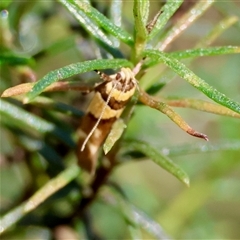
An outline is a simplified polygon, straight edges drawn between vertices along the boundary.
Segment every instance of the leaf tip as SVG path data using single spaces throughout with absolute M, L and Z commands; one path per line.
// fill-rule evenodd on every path
M 1 98 L 8 97 L 6 91 L 5 91 L 1 94 L 0 98 L 1 96 Z
M 29 97 L 25 97 L 23 100 L 23 104 L 26 104 L 30 102 L 30 98 Z
M 200 137 L 207 141 L 209 141 L 209 139 L 207 135 L 203 134 L 202 133 Z
M 195 137 L 201 138 L 207 141 L 209 141 L 208 136 L 206 134 L 200 133 L 192 129 L 191 129 L 187 131 L 187 133 Z
M 104 143 L 103 148 L 104 154 L 107 155 L 107 154 L 111 149 L 112 148 L 107 145 L 109 144 Z
M 183 180 L 184 184 L 188 187 L 190 187 L 190 179 L 187 177 L 186 176 Z

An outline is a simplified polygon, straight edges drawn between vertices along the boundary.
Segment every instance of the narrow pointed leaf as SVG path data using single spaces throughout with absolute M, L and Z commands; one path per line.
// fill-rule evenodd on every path
M 121 28 L 122 24 L 122 16 L 123 6 L 123 2 L 118 0 L 112 0 L 109 12 L 110 21 L 111 20 L 113 24 Z M 114 37 L 110 38 L 112 39 L 114 47 L 118 48 L 120 45 L 120 40 Z M 133 40 L 131 41 L 133 42 Z M 133 43 L 131 44 L 133 45 Z
M 226 18 L 222 20 L 216 25 L 214 27 L 208 34 L 197 43 L 196 48 L 200 48 L 203 47 L 208 46 L 214 42 L 217 38 L 227 30 L 234 24 L 238 22 L 239 22 L 239 18 L 236 16 L 227 16 Z
M 138 38 L 139 39 L 145 40 L 147 36 L 147 31 L 146 26 L 148 17 L 149 5 L 149 1 L 147 0 L 135 0 L 134 3 L 133 12 L 134 14 L 135 26 L 136 42 Z
M 97 24 L 90 19 L 89 18 L 86 14 L 77 7 L 77 4 L 74 3 L 66 0 L 58 0 L 59 2 L 63 4 L 74 17 L 79 21 L 83 28 L 93 36 L 100 41 L 101 41 L 110 46 L 114 45 L 113 44 L 112 42 L 106 35 L 99 27 Z
M 62 112 L 68 115 L 73 115 L 78 117 L 82 117 L 84 114 L 84 112 L 76 108 L 61 102 L 57 102 L 49 98 L 38 96 L 40 97 L 35 98 L 32 103 L 33 104 L 36 106 L 42 107 L 57 111 Z
M 134 46 L 134 50 L 132 53 L 132 57 L 133 61 L 138 62 L 139 62 L 142 52 L 145 48 L 146 41 L 148 33 L 146 26 L 147 24 L 146 20 L 148 16 L 149 1 L 147 0 L 135 0 L 134 3 L 133 9 L 134 19 L 134 40 L 135 44 Z
M 168 99 L 164 99 L 164 100 L 169 106 L 180 107 L 190 108 L 198 110 L 216 114 L 233 117 L 236 118 L 240 118 L 240 114 L 237 113 L 221 105 L 201 100 L 184 98 L 166 98 Z
M 118 0 L 113 0 L 111 1 L 110 12 L 110 16 L 111 20 L 116 26 L 121 27 L 122 23 L 122 10 L 123 2 Z
M 141 89 L 139 87 L 139 100 L 146 105 L 161 112 L 165 114 L 176 124 L 183 130 L 187 133 L 195 137 L 201 138 L 207 141 L 208 141 L 208 139 L 207 135 L 204 134 L 197 131 L 188 125 L 186 121 L 169 106 L 164 102 L 158 101 L 154 99 Z
M 111 182 L 110 185 L 112 187 L 111 190 L 112 191 L 114 195 L 111 199 L 116 197 L 116 201 L 107 201 L 107 199 L 103 199 L 109 204 L 113 205 L 113 206 L 118 208 L 120 207 L 121 212 L 124 216 L 124 219 L 127 220 L 126 223 L 129 226 L 136 227 L 133 229 L 129 229 L 130 231 L 133 230 L 133 233 L 137 234 L 139 229 L 141 228 L 148 232 L 148 233 L 154 237 L 154 239 L 169 239 L 160 224 L 153 219 L 145 213 L 129 202 L 128 198 L 123 190 L 120 186 L 113 182 Z M 135 238 L 133 239 L 142 239 L 142 237 Z M 135 229 L 137 232 L 134 231 Z
M 111 149 L 114 145 L 116 141 L 120 138 L 123 132 L 126 127 L 126 126 L 123 120 L 120 118 L 114 123 L 112 128 L 104 143 L 103 148 L 105 154 L 107 154 Z
M 70 105 L 60 102 L 58 102 L 52 99 L 46 97 L 38 96 L 31 102 L 29 103 L 35 106 L 41 107 L 45 109 L 53 110 L 64 113 L 67 115 L 71 115 L 79 117 L 82 117 L 84 114 L 84 112 Z M 16 97 L 17 100 L 22 101 L 23 101 L 23 97 Z
M 9 54 L 3 54 L 5 53 L 1 54 L 0 55 L 0 65 L 6 64 L 13 65 L 33 65 L 34 61 L 35 60 L 29 57 L 18 56 L 13 54 L 7 53 Z
M 153 38 L 155 35 L 161 31 L 171 17 L 180 6 L 182 4 L 183 0 L 179 0 L 181 1 L 168 1 L 166 2 L 161 10 L 162 13 L 161 14 L 156 22 L 156 23 L 148 37 L 149 40 Z
M 240 152 L 240 140 L 227 140 L 225 141 L 219 141 L 219 142 L 204 144 L 206 143 L 196 144 L 185 144 L 183 145 L 166 148 L 163 149 L 162 152 L 164 155 L 171 156 L 176 156 L 190 154 L 195 154 L 212 152 L 229 151 L 233 151 Z
M 208 181 L 204 179 L 201 179 L 194 182 L 194 185 L 190 188 L 185 190 L 180 193 L 168 203 L 168 206 L 161 213 L 157 220 L 161 222 L 161 224 L 167 228 L 172 234 L 177 235 L 183 229 L 184 225 L 188 224 L 192 216 L 197 214 L 195 213 L 201 210 L 208 199 L 210 202 L 209 198 L 214 198 L 214 192 L 213 185 L 214 181 Z M 182 216 L 177 218 L 176 216 Z
M 80 10 L 86 14 L 89 18 L 90 19 L 94 21 L 101 27 L 114 36 L 118 39 L 122 41 L 131 46 L 133 45 L 133 40 L 131 36 L 125 31 L 121 28 L 112 23 L 112 22 L 96 9 L 90 5 L 90 4 L 83 1 L 77 1 L 79 2 L 73 1 L 69 1 L 61 0 L 62 3 L 69 8 L 69 6 L 70 6 L 75 9 Z
M 127 145 L 124 144 L 124 151 L 125 151 L 124 155 L 128 154 L 132 152 L 138 152 L 145 155 L 145 156 L 150 158 L 152 160 L 158 165 L 173 175 L 186 185 L 189 186 L 190 183 L 188 175 L 177 165 L 169 158 L 165 156 L 152 147 L 147 143 L 140 141 L 132 140 L 134 141 L 129 141 Z
M 198 57 L 209 56 L 213 56 L 229 54 L 235 54 L 240 53 L 240 47 L 238 46 L 225 46 L 221 47 L 214 47 L 204 48 L 192 49 L 188 49 L 183 51 L 179 51 L 168 53 L 168 56 L 173 57 L 177 59 L 193 58 Z M 161 59 L 159 57 L 155 56 L 152 55 L 151 57 L 152 58 L 147 61 L 146 60 L 145 66 L 149 66 L 147 67 L 153 66 L 161 62 Z M 148 51 L 151 54 L 152 50 L 146 50 L 144 53 L 144 55 L 148 55 Z
M 26 215 L 26 214 L 30 212 L 36 208 L 43 202 L 48 198 L 51 196 L 60 189 L 67 185 L 70 182 L 79 175 L 80 171 L 79 167 L 75 166 L 71 166 L 59 174 L 59 175 L 52 179 L 32 196 L 26 201 L 6 214 L 0 219 L 1 225 L 0 230 L 0 234 L 4 232 Z
M 24 83 L 7 89 L 2 93 L 1 97 L 11 97 L 23 94 L 29 92 L 32 88 L 34 84 L 35 83 Z
M 235 16 L 231 16 L 224 19 L 218 23 L 216 27 L 215 27 L 202 39 L 195 45 L 195 48 L 203 48 L 207 47 L 211 44 L 222 34 L 227 30 L 234 24 L 239 20 L 239 18 Z M 153 94 L 157 92 L 176 75 L 171 72 L 170 73 L 170 69 L 165 69 L 161 74 L 162 77 L 156 77 L 157 80 L 148 81 L 141 82 L 141 85 L 144 86 L 144 90 L 148 88 L 148 93 L 149 93 Z M 145 62 L 146 66 L 152 66 L 156 64 L 157 60 L 152 56 L 152 59 L 148 61 L 150 62 Z M 191 61 L 186 62 L 189 64 L 190 62 Z
M 45 88 L 49 86 L 53 83 L 70 77 L 74 75 L 90 71 L 97 69 L 109 69 L 114 68 L 114 69 L 122 67 L 132 67 L 132 63 L 126 60 L 122 59 L 114 59 L 108 60 L 104 59 L 100 59 L 98 60 L 94 60 L 88 61 L 72 64 L 56 70 L 50 72 L 41 79 L 34 85 L 32 89 L 28 94 L 25 100 L 25 104 L 26 103 L 30 101 L 39 94 L 44 91 Z
M 193 57 L 212 56 L 228 54 L 231 54 L 240 53 L 240 47 L 238 46 L 225 46 L 221 47 L 213 47 L 205 48 L 191 49 L 183 51 L 179 51 L 173 52 L 169 54 L 170 56 L 179 59 L 189 58 Z
M 159 51 L 152 50 L 151 53 L 148 50 L 147 56 L 151 57 L 152 56 L 158 56 L 160 61 L 162 61 L 170 68 L 194 87 L 201 91 L 202 92 L 211 99 L 216 102 L 238 113 L 240 113 L 240 104 L 229 98 L 225 95 L 222 93 L 218 91 L 196 75 L 190 70 L 182 63 L 177 60 L 177 59 L 173 58 L 167 54 L 163 53 Z
M 74 148 L 75 144 L 72 139 L 69 133 L 59 128 L 55 125 L 46 121 L 47 120 L 41 119 L 41 118 L 22 109 L 8 102 L 1 99 L 0 100 L 0 113 L 4 116 L 14 121 L 15 125 L 21 128 L 23 128 L 27 130 L 33 130 L 38 133 L 45 134 L 51 134 L 57 137 L 70 146 Z
M 70 81 L 59 81 L 61 82 L 56 82 L 47 87 L 43 90 L 44 92 L 59 91 L 65 91 L 72 90 L 81 92 L 88 93 L 92 90 L 90 87 L 85 86 L 84 87 L 82 83 Z M 20 95 L 25 94 L 31 91 L 35 83 L 23 83 L 7 89 L 2 93 L 1 97 L 12 97 Z
M 17 136 L 22 145 L 29 151 L 34 152 L 39 152 L 46 160 L 51 166 L 54 170 L 59 171 L 64 169 L 64 165 L 62 159 L 62 157 L 57 153 L 55 149 L 54 149 L 48 144 L 43 140 L 34 139 L 34 138 L 21 134 Z
M 135 206 L 132 205 L 132 210 L 136 223 L 142 227 L 143 229 L 153 236 L 154 236 L 155 239 L 166 239 L 164 240 L 170 239 L 165 232 L 161 225 L 149 216 L 144 212 L 139 209 Z
M 187 28 L 205 12 L 214 2 L 214 0 L 207 0 L 205 1 L 200 1 L 195 4 L 190 10 L 179 19 L 169 31 L 165 33 L 161 40 L 159 42 L 156 48 L 162 51 L 166 49 L 167 46 Z

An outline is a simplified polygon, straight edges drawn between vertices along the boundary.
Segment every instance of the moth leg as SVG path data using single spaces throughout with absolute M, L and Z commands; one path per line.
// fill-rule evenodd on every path
M 113 80 L 114 79 L 115 79 L 116 74 L 112 75 L 108 75 L 103 72 L 102 72 L 98 70 L 94 70 L 100 77 L 104 82 L 109 82 Z

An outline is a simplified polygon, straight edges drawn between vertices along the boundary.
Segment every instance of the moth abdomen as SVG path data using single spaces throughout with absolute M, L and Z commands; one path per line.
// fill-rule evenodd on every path
M 122 68 L 120 72 L 109 76 L 105 74 L 98 71 L 97 72 L 104 81 L 104 82 L 100 84 L 95 87 L 95 93 L 87 109 L 87 113 L 86 114 L 81 121 L 80 126 L 78 131 L 79 137 L 77 152 L 78 161 L 79 165 L 90 173 L 94 173 L 96 166 L 98 154 L 98 150 L 103 143 L 110 131 L 114 122 L 119 118 L 127 103 L 134 93 L 136 88 L 136 81 L 133 74 L 129 68 Z
M 81 127 L 78 132 L 79 137 L 77 149 L 78 164 L 84 169 L 90 173 L 92 174 L 95 172 L 97 161 L 98 155 L 98 151 L 110 131 L 113 124 L 116 120 L 116 117 L 105 120 L 101 120 L 97 127 L 90 138 L 89 139 L 83 151 L 81 151 L 82 145 L 83 145 L 86 138 L 90 131 L 91 131 L 98 120 L 98 119 L 94 117 L 91 113 L 87 113 L 82 119 L 81 123 Z

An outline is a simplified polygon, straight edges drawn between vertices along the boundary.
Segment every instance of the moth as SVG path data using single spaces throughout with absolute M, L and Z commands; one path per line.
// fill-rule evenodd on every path
M 98 154 L 98 150 L 100 146 L 101 146 L 111 130 L 113 124 L 121 115 L 127 103 L 131 98 L 134 94 L 137 87 L 137 81 L 134 73 L 131 69 L 127 68 L 122 68 L 120 72 L 112 75 L 108 75 L 102 72 L 96 70 L 97 73 L 103 81 L 94 88 L 94 95 L 87 109 L 86 114 L 81 120 L 80 126 L 78 131 L 79 141 L 78 139 L 77 152 L 78 162 L 79 166 L 87 171 L 92 174 L 95 172 L 97 162 Z
M 137 89 L 138 91 L 138 100 L 142 102 L 143 104 L 160 111 L 165 114 L 183 130 L 193 136 L 204 139 L 208 141 L 208 139 L 206 135 L 196 131 L 192 128 L 169 106 L 165 103 L 157 100 L 150 96 L 143 90 L 140 87 L 135 77 L 140 70 L 143 63 L 144 58 L 132 70 L 128 68 L 122 68 L 120 72 L 112 75 L 108 75 L 96 70 L 103 82 L 94 87 L 95 94 L 88 107 L 86 115 L 82 118 L 78 132 L 79 137 L 77 151 L 78 162 L 79 166 L 88 171 L 89 173 L 94 174 L 96 167 L 98 155 L 98 150 L 108 135 L 114 123 L 121 115 L 126 105 Z

